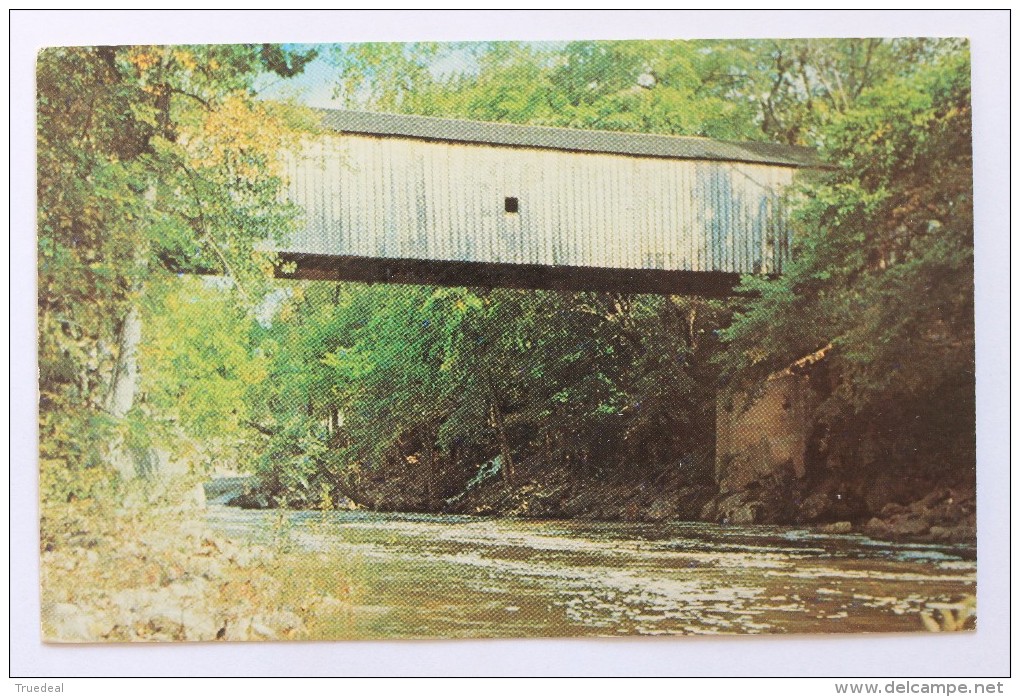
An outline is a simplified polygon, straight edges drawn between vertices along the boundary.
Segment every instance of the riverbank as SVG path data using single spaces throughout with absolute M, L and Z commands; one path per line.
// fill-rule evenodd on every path
M 210 530 L 204 521 L 203 502 L 180 485 L 157 491 L 139 484 L 111 499 L 97 498 L 42 505 L 40 565 L 42 637 L 47 642 L 227 641 L 290 639 L 328 636 L 330 624 L 343 624 L 354 591 L 350 580 L 310 554 L 274 549 L 270 546 L 242 545 Z
M 337 511 L 243 510 L 182 500 L 183 488 L 153 496 L 140 486 L 114 504 L 101 498 L 45 506 L 42 529 L 42 625 L 45 642 L 221 641 L 553 636 L 604 636 L 622 634 L 781 633 L 942 630 L 973 628 L 974 559 L 967 546 L 920 547 L 912 543 L 878 543 L 863 537 L 816 534 L 807 529 L 689 523 L 602 522 L 603 503 L 578 513 L 574 520 L 538 520 L 531 502 L 543 498 L 537 486 L 512 491 L 516 513 L 473 517 Z
M 564 467 L 548 466 L 535 460 L 518 463 L 513 484 L 509 486 L 500 476 L 491 476 L 464 491 L 464 474 L 441 472 L 440 481 L 427 489 L 412 470 L 363 480 L 357 492 L 362 506 L 376 511 L 447 513 L 492 516 L 643 522 L 683 521 L 749 525 L 759 524 L 804 526 L 830 533 L 862 533 L 877 539 L 975 544 L 976 540 L 975 492 L 972 478 L 941 476 L 922 477 L 884 473 L 864 473 L 856 477 L 777 478 L 752 482 L 744 489 L 722 492 L 717 485 L 692 476 L 681 467 L 637 470 L 625 476 L 600 477 L 587 472 L 582 476 Z M 441 492 L 442 498 L 427 496 L 433 490 Z

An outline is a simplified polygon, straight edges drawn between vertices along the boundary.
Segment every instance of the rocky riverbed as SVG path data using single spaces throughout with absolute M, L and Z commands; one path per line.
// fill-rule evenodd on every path
M 94 500 L 44 505 L 41 547 L 41 607 L 43 639 L 48 642 L 211 641 L 238 641 L 304 638 L 309 635 L 309 623 L 344 611 L 351 591 L 350 584 L 336 583 L 327 587 L 312 588 L 311 578 L 295 585 L 290 570 L 302 566 L 301 555 L 289 555 L 285 562 L 272 546 L 240 544 L 208 529 L 199 500 L 183 502 L 180 490 L 157 496 L 131 495 L 117 505 Z

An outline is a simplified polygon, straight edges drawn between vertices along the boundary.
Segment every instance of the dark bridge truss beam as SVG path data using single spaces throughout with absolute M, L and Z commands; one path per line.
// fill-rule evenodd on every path
M 692 295 L 721 298 L 738 295 L 734 291 L 741 274 L 722 272 L 603 268 L 406 259 L 389 259 L 324 255 L 281 253 L 280 257 L 288 270 L 277 269 L 277 277 L 304 280 L 349 281 L 375 283 L 509 288 L 565 291 L 595 291 L 673 295 Z

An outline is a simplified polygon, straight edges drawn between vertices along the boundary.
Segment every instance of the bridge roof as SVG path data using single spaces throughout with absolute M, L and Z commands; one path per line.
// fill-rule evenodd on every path
M 814 150 L 804 147 L 755 142 L 727 142 L 708 138 L 532 126 L 397 114 L 322 109 L 324 127 L 341 132 L 378 136 L 391 136 L 449 142 L 615 154 L 644 157 L 742 162 L 792 167 L 824 167 Z

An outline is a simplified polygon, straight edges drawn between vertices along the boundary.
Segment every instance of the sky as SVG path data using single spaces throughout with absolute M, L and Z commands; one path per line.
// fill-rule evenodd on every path
M 287 48 L 302 52 L 315 47 L 319 52 L 318 57 L 308 64 L 302 73 L 292 78 L 283 78 L 273 74 L 266 74 L 257 81 L 256 88 L 262 98 L 269 100 L 294 100 L 306 106 L 321 108 L 344 108 L 344 100 L 335 94 L 342 60 L 336 55 L 352 44 L 286 44 Z M 467 47 L 456 47 L 451 45 L 451 49 L 441 53 L 431 66 L 432 76 L 439 78 L 456 73 L 469 73 L 477 70 L 477 64 Z
M 353 44 L 347 43 L 331 44 L 283 44 L 286 48 L 298 51 L 306 51 L 313 48 L 318 49 L 319 56 L 308 64 L 302 73 L 291 78 L 283 78 L 274 74 L 264 74 L 256 83 L 256 89 L 262 99 L 283 101 L 292 100 L 309 107 L 341 109 L 345 107 L 344 100 L 336 95 L 337 79 L 342 70 L 342 59 L 339 54 Z M 477 71 L 479 66 L 468 44 L 463 42 L 447 42 L 429 67 L 433 77 L 439 79 L 455 74 L 471 74 Z M 523 42 L 527 45 L 539 46 L 547 48 L 566 45 L 566 41 L 548 41 L 544 42 Z M 355 103 L 362 101 L 367 95 L 353 97 Z

